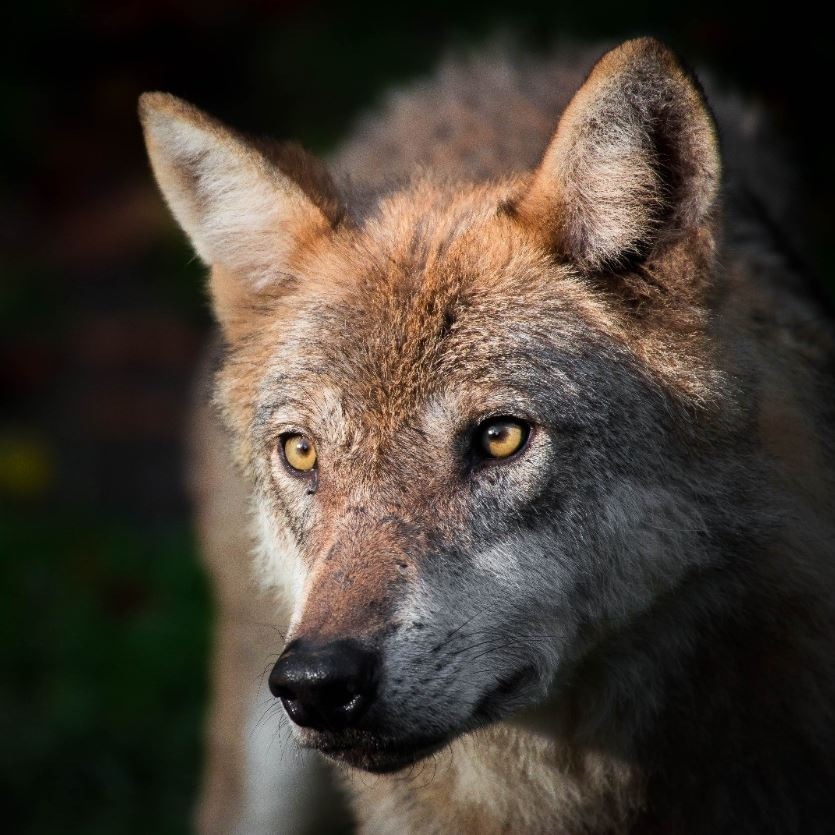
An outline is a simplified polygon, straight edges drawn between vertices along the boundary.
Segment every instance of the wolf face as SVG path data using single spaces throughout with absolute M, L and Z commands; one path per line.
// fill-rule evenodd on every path
M 543 700 L 573 662 L 712 560 L 693 461 L 694 411 L 702 415 L 699 444 L 722 430 L 703 415 L 716 412 L 714 359 L 707 350 L 704 301 L 711 288 L 719 162 L 713 122 L 694 82 L 665 48 L 650 39 L 627 43 L 602 58 L 565 112 L 537 170 L 486 184 L 438 182 L 426 171 L 405 186 L 356 205 L 338 190 L 320 164 L 294 147 L 257 147 L 188 105 L 161 93 L 143 96 L 141 112 L 154 171 L 173 212 L 212 271 L 211 292 L 228 348 L 218 379 L 217 401 L 235 438 L 237 458 L 252 482 L 263 580 L 288 594 L 293 613 L 287 646 L 269 681 L 295 723 L 298 741 L 354 766 L 380 772 L 404 767 L 464 732 Z

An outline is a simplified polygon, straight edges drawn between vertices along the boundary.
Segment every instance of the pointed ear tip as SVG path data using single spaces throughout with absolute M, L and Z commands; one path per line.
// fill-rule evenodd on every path
M 609 56 L 618 62 L 629 63 L 649 61 L 660 64 L 668 71 L 672 69 L 684 71 L 681 60 L 675 50 L 665 43 L 654 36 L 643 36 L 625 41 L 610 51 Z
M 649 52 L 656 53 L 671 53 L 672 51 L 662 40 L 650 35 L 645 35 L 622 42 L 621 47 L 633 52 L 640 53 L 645 53 Z
M 167 92 L 155 91 L 141 93 L 138 99 L 138 111 L 140 122 L 147 127 L 151 122 L 159 119 L 186 118 L 193 121 L 198 111 L 187 102 Z
M 160 91 L 147 91 L 139 95 L 138 102 L 138 110 L 141 116 L 147 115 L 166 108 L 166 104 L 174 97 L 167 93 Z
M 170 109 L 169 103 L 170 95 L 165 93 L 156 91 L 143 92 L 139 97 L 138 102 L 138 114 L 141 124 L 147 129 L 152 121 L 165 112 Z

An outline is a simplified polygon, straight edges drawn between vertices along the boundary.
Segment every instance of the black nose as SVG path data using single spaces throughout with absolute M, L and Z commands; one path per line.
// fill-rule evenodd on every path
M 272 694 L 281 699 L 285 709 L 292 720 L 300 726 L 330 731 L 341 730 L 354 725 L 365 712 L 373 700 L 377 667 L 377 655 L 353 641 L 343 640 L 322 644 L 297 639 L 287 646 L 269 675 L 269 688 Z

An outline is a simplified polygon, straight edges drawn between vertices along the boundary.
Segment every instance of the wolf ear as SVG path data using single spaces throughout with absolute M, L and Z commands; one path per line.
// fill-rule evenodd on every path
M 628 41 L 602 57 L 566 109 L 526 193 L 513 208 L 517 217 L 546 234 L 550 246 L 588 272 L 617 266 L 647 255 L 662 238 L 700 227 L 711 220 L 722 175 L 715 124 L 698 85 L 668 48 L 652 38 Z
M 208 115 L 170 94 L 146 93 L 139 98 L 139 112 L 151 165 L 160 188 L 172 212 L 204 263 L 215 268 L 212 291 L 221 323 L 235 312 L 227 309 L 247 296 L 270 288 L 284 276 L 292 251 L 304 240 L 330 229 L 341 217 L 341 203 L 324 166 L 296 146 L 256 146 Z M 216 285 L 231 282 L 240 285 L 234 288 Z

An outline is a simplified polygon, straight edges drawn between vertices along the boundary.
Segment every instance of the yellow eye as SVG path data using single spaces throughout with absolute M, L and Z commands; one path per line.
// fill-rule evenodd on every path
M 483 452 L 490 458 L 499 459 L 507 458 L 520 450 L 527 439 L 529 432 L 527 424 L 512 418 L 499 418 L 489 422 L 482 428 L 480 439 Z
M 308 472 L 316 466 L 317 456 L 315 445 L 311 438 L 302 434 L 292 434 L 285 437 L 283 441 L 283 449 L 285 458 L 290 467 L 301 472 Z

